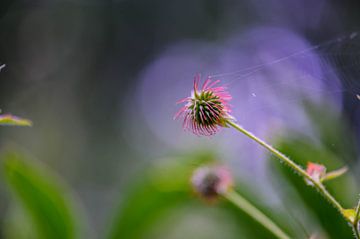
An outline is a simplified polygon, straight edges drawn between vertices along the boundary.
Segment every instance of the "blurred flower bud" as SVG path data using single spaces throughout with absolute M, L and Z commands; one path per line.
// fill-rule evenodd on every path
M 195 170 L 192 176 L 191 181 L 193 187 L 196 193 L 200 195 L 203 198 L 207 200 L 215 200 L 218 196 L 223 194 L 230 190 L 233 184 L 232 176 L 228 169 L 222 166 L 204 166 Z
M 312 163 L 313 162 L 308 162 L 307 169 L 306 167 L 306 172 L 313 180 L 317 182 L 321 182 L 322 178 L 326 175 L 326 167 L 320 164 Z M 306 180 L 307 184 L 312 185 L 314 184 L 311 181 L 307 180 Z

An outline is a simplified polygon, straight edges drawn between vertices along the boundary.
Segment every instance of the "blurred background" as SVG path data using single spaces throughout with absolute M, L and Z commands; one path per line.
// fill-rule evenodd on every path
M 173 116 L 178 109 L 176 101 L 190 94 L 194 74 L 210 75 L 226 84 L 233 97 L 233 114 L 241 125 L 273 143 L 304 166 L 308 160 L 324 164 L 331 170 L 347 164 L 350 168 L 348 174 L 329 186 L 330 191 L 348 208 L 355 206 L 360 189 L 359 184 L 360 86 L 360 14 L 360 2 L 353 0 L 342 1 L 328 0 L 261 0 L 255 1 L 215 0 L 186 1 L 106 0 L 52 0 L 48 1 L 2 0 L 0 4 L 0 63 L 7 66 L 0 71 L 0 107 L 2 111 L 31 119 L 34 123 L 32 128 L 0 127 L 0 150 L 21 152 L 35 161 L 24 159 L 26 165 L 43 165 L 56 183 L 69 190 L 74 204 L 86 238 L 140 238 L 271 238 L 271 234 L 227 204 L 207 205 L 198 200 L 192 193 L 186 177 L 194 166 L 214 160 L 230 165 L 240 191 L 265 211 L 275 215 L 287 231 L 296 238 L 306 238 L 315 233 L 321 238 L 351 238 L 351 230 L 325 201 L 303 185 L 301 179 L 292 176 L 269 159 L 269 155 L 247 139 L 227 128 L 214 137 L 200 138 L 182 130 L 180 121 L 174 121 Z M 26 196 L 25 183 L 11 193 L 14 184 L 1 173 L 0 188 L 0 217 L 2 238 L 39 238 L 31 227 L 39 228 L 39 217 L 35 227 L 31 223 L 36 206 L 19 206 Z M 19 229 L 27 231 L 22 235 L 15 234 Z M 47 176 L 38 176 L 48 182 Z M 51 238 L 45 233 L 43 238 Z

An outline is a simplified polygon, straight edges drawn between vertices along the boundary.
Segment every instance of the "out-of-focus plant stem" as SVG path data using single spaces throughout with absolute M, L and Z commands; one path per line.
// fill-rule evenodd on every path
M 257 208 L 244 198 L 233 190 L 230 190 L 222 195 L 222 196 L 228 200 L 247 214 L 274 234 L 277 238 L 282 239 L 290 239 L 290 237 L 278 226 L 269 218 Z
M 353 223 L 349 217 L 345 214 L 345 210 L 340 204 L 326 189 L 322 183 L 315 180 L 309 175 L 307 174 L 305 170 L 298 165 L 289 158 L 279 151 L 267 143 L 256 136 L 239 125 L 228 119 L 227 124 L 255 141 L 268 150 L 274 155 L 282 162 L 288 166 L 305 179 L 311 182 L 318 192 L 322 194 L 339 212 L 348 222 Z
M 359 225 L 357 224 L 359 224 L 360 208 L 360 198 L 357 205 L 357 206 L 355 210 L 355 215 L 353 224 L 352 224 L 355 236 L 358 239 L 360 239 Z

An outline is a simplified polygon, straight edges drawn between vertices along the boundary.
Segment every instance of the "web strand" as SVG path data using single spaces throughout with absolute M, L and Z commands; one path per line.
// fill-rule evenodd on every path
M 347 91 L 357 97 L 360 92 L 360 37 L 357 31 L 344 36 L 292 53 L 274 60 L 258 64 L 235 71 L 209 75 L 210 78 L 223 80 L 228 85 L 245 81 L 250 81 L 255 84 L 259 83 L 260 87 L 257 91 L 261 91 L 261 87 L 271 87 L 279 90 L 285 87 L 289 87 L 285 89 L 291 93 L 287 95 L 291 95 L 292 88 L 296 87 L 305 91 L 310 95 L 321 94 L 338 94 Z M 261 82 L 266 80 L 269 72 L 275 74 L 279 74 L 280 77 L 291 77 L 288 80 L 284 79 L 272 82 L 270 86 L 267 84 L 261 84 Z M 282 67 L 285 69 L 290 66 L 295 66 L 291 76 L 286 75 L 282 76 L 277 70 Z M 313 79 L 321 83 L 324 87 L 313 86 L 312 84 L 307 85 L 302 83 L 304 79 L 310 81 Z M 288 96 L 286 100 L 298 100 L 299 98 L 295 93 L 293 97 Z M 252 95 L 258 97 L 255 91 Z M 302 64 L 306 63 L 306 69 Z

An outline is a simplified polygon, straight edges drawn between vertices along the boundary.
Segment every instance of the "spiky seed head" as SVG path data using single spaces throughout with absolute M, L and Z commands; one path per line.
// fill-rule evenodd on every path
M 193 90 L 190 97 L 186 97 L 176 103 L 186 103 L 177 113 L 174 118 L 176 119 L 182 116 L 184 117 L 183 128 L 187 130 L 191 130 L 194 134 L 208 136 L 217 133 L 221 127 L 226 127 L 226 120 L 235 120 L 230 114 L 231 110 L 229 103 L 232 97 L 226 90 L 226 87 L 222 86 L 216 86 L 220 83 L 219 79 L 214 81 L 209 77 L 206 79 L 201 88 L 199 86 L 201 76 L 198 73 L 194 78 Z

